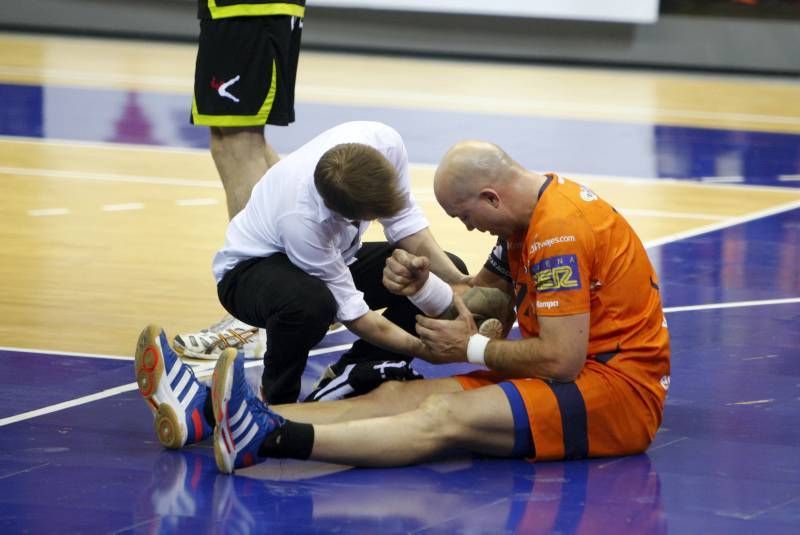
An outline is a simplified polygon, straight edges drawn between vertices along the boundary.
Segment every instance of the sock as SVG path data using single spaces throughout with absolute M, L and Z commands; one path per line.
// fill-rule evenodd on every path
M 289 458 L 305 460 L 309 459 L 313 448 L 314 440 L 314 430 L 313 425 L 309 424 L 292 422 L 287 420 L 284 424 L 273 431 L 265 438 L 259 450 L 259 455 L 264 457 L 281 458 Z

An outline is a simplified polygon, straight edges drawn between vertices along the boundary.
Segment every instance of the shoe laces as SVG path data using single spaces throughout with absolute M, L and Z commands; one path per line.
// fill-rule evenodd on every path
M 257 335 L 257 329 L 244 330 L 244 329 L 229 328 L 219 332 L 210 332 L 206 335 L 212 340 L 211 345 L 212 348 L 216 347 L 222 349 L 229 347 L 236 348 L 243 348 L 249 343 L 253 342 Z
M 277 425 L 281 425 L 285 420 L 279 415 L 268 409 L 267 404 L 251 392 L 249 392 L 246 398 L 248 409 L 253 413 L 253 417 L 258 421 L 264 422 L 268 427 L 270 424 Z

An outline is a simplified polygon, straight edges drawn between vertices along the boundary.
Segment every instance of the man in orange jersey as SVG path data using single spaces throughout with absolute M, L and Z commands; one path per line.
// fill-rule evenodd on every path
M 363 397 L 323 404 L 264 406 L 245 383 L 242 359 L 231 352 L 217 364 L 213 389 L 217 429 L 214 442 L 218 466 L 224 473 L 272 457 L 289 457 L 367 466 L 391 466 L 415 463 L 456 450 L 499 456 L 546 460 L 634 454 L 646 450 L 660 425 L 669 379 L 669 338 L 660 300 L 657 277 L 641 242 L 627 222 L 610 205 L 583 186 L 553 174 L 542 175 L 524 169 L 496 145 L 469 140 L 451 147 L 435 174 L 434 192 L 447 214 L 458 218 L 469 228 L 498 235 L 497 244 L 483 269 L 472 279 L 472 285 L 497 288 L 515 296 L 522 340 L 491 340 L 479 334 L 468 310 L 448 286 L 429 273 L 427 259 L 399 251 L 386 264 L 383 283 L 393 292 L 431 303 L 451 299 L 461 314 L 453 321 L 418 316 L 417 331 L 428 348 L 422 358 L 434 363 L 473 362 L 488 369 L 450 378 L 386 384 Z

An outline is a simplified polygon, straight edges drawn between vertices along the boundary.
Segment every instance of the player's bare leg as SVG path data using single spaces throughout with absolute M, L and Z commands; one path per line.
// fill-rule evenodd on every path
M 384 416 L 390 416 L 416 409 L 431 395 L 459 392 L 463 390 L 459 382 L 451 378 L 409 381 L 392 381 L 384 383 L 374 390 L 364 395 L 342 400 L 311 403 L 276 405 L 270 406 L 270 409 L 287 419 L 299 422 L 317 424 L 347 421 Z
M 263 125 L 254 127 L 211 127 L 211 153 L 226 193 L 227 207 L 230 220 L 243 209 L 249 199 L 253 187 L 269 168 L 279 160 L 278 156 L 265 140 Z
M 434 458 L 446 452 L 465 451 L 489 455 L 506 456 L 512 452 L 514 445 L 514 424 L 512 412 L 507 397 L 500 387 L 493 385 L 478 389 L 430 396 L 416 409 L 396 415 L 331 424 L 314 425 L 314 443 L 310 459 L 359 466 L 398 466 L 412 464 Z

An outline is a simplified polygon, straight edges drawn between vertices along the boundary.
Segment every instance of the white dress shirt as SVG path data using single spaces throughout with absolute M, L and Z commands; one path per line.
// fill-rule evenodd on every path
M 256 257 L 266 257 L 275 253 L 284 253 L 294 265 L 325 283 L 335 298 L 337 305 L 337 320 L 344 322 L 355 320 L 369 311 L 362 292 L 356 289 L 348 265 L 353 263 L 369 221 L 350 221 L 328 209 L 314 187 L 313 172 L 320 158 L 329 149 L 341 143 L 362 143 L 377 149 L 397 170 L 400 188 L 406 196 L 406 206 L 394 217 L 380 220 L 387 240 L 394 243 L 428 227 L 428 222 L 411 194 L 407 152 L 400 136 L 394 129 L 378 122 L 348 122 L 327 130 L 281 160 L 269 170 L 254 187 L 247 205 L 228 225 L 224 246 L 213 258 L 213 271 L 216 281 L 241 261 Z

